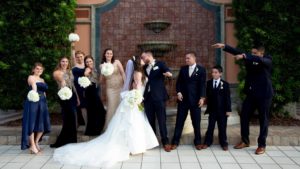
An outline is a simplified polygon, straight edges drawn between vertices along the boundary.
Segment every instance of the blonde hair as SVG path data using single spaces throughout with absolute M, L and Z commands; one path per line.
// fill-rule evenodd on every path
M 79 54 L 82 54 L 85 58 L 85 53 L 82 51 L 79 50 L 75 52 L 75 56 Z
M 58 63 L 55 69 L 54 70 L 54 71 L 62 69 L 61 68 L 61 63 L 60 63 L 63 59 L 67 59 L 68 61 L 69 63 L 69 59 L 68 57 L 64 56 L 60 58 Z M 67 69 L 70 70 L 70 62 L 69 64 L 68 62 L 68 66 Z

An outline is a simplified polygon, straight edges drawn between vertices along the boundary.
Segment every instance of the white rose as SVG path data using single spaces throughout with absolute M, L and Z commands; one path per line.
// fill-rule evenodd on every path
M 72 97 L 72 93 L 73 94 L 71 89 L 67 87 L 65 87 L 61 88 L 58 92 L 58 96 L 59 96 L 61 100 L 68 100 Z
M 126 96 L 125 98 L 126 104 L 127 105 L 131 107 L 137 106 L 142 103 L 143 99 L 143 95 L 142 94 L 139 90 L 134 89 L 130 91 L 129 92 Z
M 114 69 L 114 68 L 113 64 L 109 63 L 103 63 L 102 67 L 101 68 L 101 74 L 105 76 L 109 76 L 113 73 Z
M 69 41 L 72 42 L 78 42 L 80 39 L 78 34 L 74 33 L 70 33 L 69 36 Z
M 83 76 L 84 77 L 79 77 L 78 79 L 78 83 L 81 87 L 85 88 L 89 86 L 90 84 L 91 86 L 91 82 L 87 77 Z
M 28 100 L 34 102 L 38 102 L 39 100 L 39 95 L 36 91 L 32 90 L 30 90 L 27 95 Z

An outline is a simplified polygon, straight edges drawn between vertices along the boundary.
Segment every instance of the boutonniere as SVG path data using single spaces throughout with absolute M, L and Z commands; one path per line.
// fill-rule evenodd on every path
M 198 73 L 197 75 L 198 69 L 196 66 L 195 70 L 195 74 L 197 77 Z
M 199 69 L 196 67 L 195 68 L 195 69 L 193 73 L 194 74 L 197 76 L 198 76 L 198 73 L 197 73 Z
M 220 84 L 221 84 L 220 88 L 222 91 L 223 87 L 223 82 L 221 80 Z
M 253 62 L 253 65 L 258 65 L 260 63 L 256 62 Z
M 160 67 L 156 66 L 152 69 L 154 70 L 158 70 L 159 68 Z

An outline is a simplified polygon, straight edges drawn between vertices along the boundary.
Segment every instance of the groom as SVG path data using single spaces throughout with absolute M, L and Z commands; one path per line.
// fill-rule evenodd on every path
M 166 152 L 170 152 L 171 148 L 167 134 L 166 119 L 166 108 L 165 101 L 169 98 L 165 87 L 164 82 L 165 77 L 173 77 L 169 69 L 164 62 L 158 61 L 155 60 L 151 51 L 143 51 L 141 57 L 141 59 L 147 64 L 143 68 L 145 73 L 148 78 L 148 81 L 145 88 L 144 97 L 144 102 L 145 112 L 147 116 L 149 122 L 154 132 L 156 132 L 156 125 L 155 121 L 157 117 L 157 119 L 160 131 L 161 141 Z

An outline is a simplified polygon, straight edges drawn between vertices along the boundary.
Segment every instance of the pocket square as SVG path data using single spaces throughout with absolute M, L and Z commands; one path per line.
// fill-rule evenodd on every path
M 156 66 L 152 69 L 154 70 L 158 70 L 159 68 L 160 67 Z
M 258 65 L 260 63 L 256 62 L 253 62 L 253 65 Z

